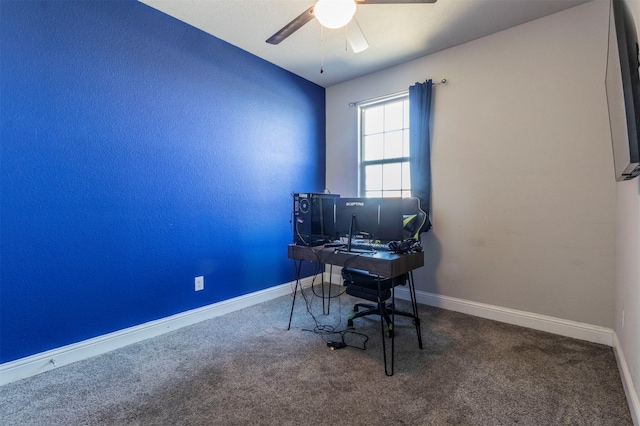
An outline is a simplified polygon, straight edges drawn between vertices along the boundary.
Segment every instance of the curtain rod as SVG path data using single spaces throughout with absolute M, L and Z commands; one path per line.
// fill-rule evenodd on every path
M 370 99 L 357 101 L 353 102 L 349 102 L 349 106 L 351 107 L 356 106 L 362 103 L 374 102 L 374 101 L 386 98 L 391 98 L 395 96 L 398 96 L 406 94 L 409 90 L 406 90 L 402 91 L 386 95 L 385 95 Z M 447 83 L 447 79 L 443 79 L 440 81 L 432 83 L 432 85 L 443 84 Z

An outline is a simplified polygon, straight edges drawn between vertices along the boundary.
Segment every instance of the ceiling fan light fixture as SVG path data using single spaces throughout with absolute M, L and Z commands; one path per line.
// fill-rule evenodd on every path
M 348 24 L 354 15 L 356 10 L 356 4 L 354 0 L 319 0 L 314 7 L 314 14 L 322 26 L 333 29 L 340 28 Z

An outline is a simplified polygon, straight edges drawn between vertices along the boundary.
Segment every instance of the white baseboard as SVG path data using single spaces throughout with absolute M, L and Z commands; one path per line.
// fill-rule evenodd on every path
M 328 271 L 324 272 L 323 278 L 325 282 L 329 282 L 336 285 L 342 285 L 342 278 L 340 272 L 341 268 L 336 267 L 331 275 Z
M 613 333 L 614 346 L 614 350 L 622 382 L 629 406 L 633 422 L 636 426 L 640 424 L 640 401 L 627 364 L 620 342 L 616 333 Z
M 6 363 L 0 365 L 0 386 L 116 349 L 187 326 L 291 293 L 295 283 L 291 282 L 171 316 L 48 351 Z M 613 346 L 613 330 L 581 323 L 490 305 L 453 298 L 425 292 L 417 291 L 416 296 L 419 303 L 476 316 L 598 343 Z M 324 273 L 324 281 L 341 284 L 341 275 Z M 397 298 L 409 300 L 409 291 L 404 288 L 397 288 L 396 292 Z M 314 277 L 309 277 L 300 281 L 304 287 L 310 286 Z
M 537 314 L 471 301 L 436 294 L 417 290 L 416 297 L 418 303 L 489 319 L 573 338 L 606 345 L 613 346 L 613 329 Z M 408 287 L 395 287 L 396 297 L 405 300 L 410 300 Z M 341 284 L 342 279 L 338 272 L 331 277 L 333 283 Z M 325 281 L 329 280 L 329 274 L 325 272 Z
M 0 365 L 0 386 L 101 354 L 190 325 L 247 307 L 288 294 L 292 294 L 296 282 L 291 282 L 270 288 L 216 303 L 111 333 L 9 362 Z M 312 277 L 300 280 L 304 288 L 312 283 Z
M 418 303 L 507 323 L 601 344 L 613 347 L 614 352 L 634 425 L 640 425 L 640 401 L 618 338 L 614 330 L 582 323 L 521 311 L 429 293 L 416 290 L 416 298 Z M 409 288 L 396 288 L 396 295 L 399 299 L 410 300 Z
M 416 297 L 418 303 L 489 319 L 542 331 L 548 332 L 564 336 L 606 345 L 613 346 L 613 330 L 606 328 L 522 311 L 460 299 L 416 290 Z M 399 299 L 410 300 L 408 288 L 400 288 L 396 287 L 396 295 Z

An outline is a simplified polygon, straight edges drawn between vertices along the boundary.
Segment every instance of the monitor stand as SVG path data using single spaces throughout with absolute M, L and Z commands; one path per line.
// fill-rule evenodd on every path
M 354 223 L 356 218 L 356 214 L 354 212 L 351 217 L 351 219 L 349 229 L 347 245 L 347 251 L 351 253 L 351 249 L 353 234 Z
M 367 253 L 373 253 L 374 251 L 369 249 L 357 248 L 352 248 L 352 243 L 354 232 L 356 217 L 356 213 L 352 213 L 347 240 L 347 244 L 346 248 L 341 248 L 337 249 L 338 251 L 352 253 L 360 253 L 358 254 Z

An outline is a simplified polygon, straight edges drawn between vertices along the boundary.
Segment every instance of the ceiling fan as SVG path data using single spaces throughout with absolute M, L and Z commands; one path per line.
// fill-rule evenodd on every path
M 355 13 L 356 8 L 356 4 L 402 4 L 425 3 L 435 3 L 437 0 L 318 0 L 317 2 L 291 21 L 265 41 L 270 44 L 277 45 L 314 18 L 318 19 L 321 25 L 328 28 L 340 28 L 352 22 L 347 28 L 347 38 L 354 52 L 357 53 L 368 48 L 368 44 L 356 20 L 352 19 Z

